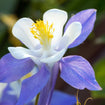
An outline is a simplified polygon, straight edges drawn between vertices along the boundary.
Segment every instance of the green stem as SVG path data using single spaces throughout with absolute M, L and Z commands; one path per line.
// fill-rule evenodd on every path
M 35 105 L 39 104 L 38 103 L 40 93 L 36 96 Z

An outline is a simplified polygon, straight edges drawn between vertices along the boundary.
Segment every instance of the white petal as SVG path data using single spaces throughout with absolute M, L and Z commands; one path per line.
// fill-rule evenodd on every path
M 6 87 L 8 84 L 6 83 L 0 83 L 0 99 L 1 99 L 3 91 Z
M 67 29 L 63 36 L 59 42 L 58 47 L 57 45 L 56 49 L 60 49 L 59 50 L 66 47 L 66 48 L 79 36 L 81 32 L 82 28 L 82 26 L 80 22 L 74 22 L 70 24 Z
M 11 83 L 10 84 L 10 88 L 11 88 L 8 92 L 9 95 L 14 95 L 18 97 L 19 97 L 21 88 L 21 86 L 19 82 L 20 81 L 16 81 Z
M 52 56 L 41 59 L 41 62 L 46 63 L 50 64 L 48 63 L 54 63 L 60 60 L 66 51 L 68 49 L 65 48 L 60 51 L 58 51 L 54 54 Z
M 28 49 L 21 47 L 9 47 L 8 49 L 10 53 L 11 53 L 14 58 L 18 59 L 22 59 L 30 57 L 31 58 L 36 60 L 38 56 L 39 58 L 41 55 L 41 51 L 40 50 L 36 51 L 38 50 L 34 51 L 32 51 Z
M 53 34 L 54 36 L 52 40 L 52 44 L 53 46 L 57 44 L 56 43 L 60 38 L 62 36 L 63 28 L 64 25 L 67 20 L 68 16 L 66 12 L 62 10 L 56 9 L 51 9 L 47 11 L 46 11 L 43 16 L 43 19 L 46 24 L 47 20 L 49 25 L 53 24 L 53 27 L 55 30 Z
M 36 39 L 34 37 L 30 31 L 31 26 L 32 28 L 32 23 L 34 23 L 34 21 L 33 21 L 29 18 L 22 18 L 18 20 L 14 26 L 12 30 L 14 36 L 17 38 L 28 47 L 28 48 L 33 49 L 39 44 L 39 41 Z

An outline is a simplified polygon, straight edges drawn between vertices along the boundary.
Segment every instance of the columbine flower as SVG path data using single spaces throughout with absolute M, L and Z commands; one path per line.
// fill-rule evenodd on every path
M 35 22 L 28 18 L 23 18 L 17 21 L 12 30 L 14 36 L 20 40 L 27 48 L 19 47 L 10 47 L 8 48 L 10 52 L 10 53 L 1 58 L 0 63 L 0 81 L 3 82 L 11 82 L 19 79 L 23 76 L 30 72 L 34 67 L 36 64 L 38 67 L 38 72 L 32 76 L 22 81 L 22 87 L 20 97 L 17 104 L 15 105 L 22 105 L 29 102 L 29 101 L 41 91 L 38 105 L 45 105 L 45 104 L 49 105 L 57 76 L 59 68 L 60 68 L 61 73 L 60 77 L 66 82 L 75 88 L 79 89 L 83 89 L 86 88 L 90 90 L 100 90 L 101 88 L 98 84 L 95 78 L 94 71 L 88 61 L 82 57 L 74 55 L 75 56 L 69 56 L 62 58 L 67 49 L 67 48 L 71 48 L 76 46 L 80 44 L 85 40 L 92 30 L 94 26 L 94 24 L 96 17 L 96 10 L 94 9 L 90 9 L 82 11 L 71 17 L 71 19 L 67 22 L 66 26 L 67 17 L 68 17 L 66 12 L 62 10 L 56 9 L 51 9 L 44 13 L 43 18 L 43 20 L 39 20 Z M 63 26 L 65 25 L 64 32 L 63 31 Z

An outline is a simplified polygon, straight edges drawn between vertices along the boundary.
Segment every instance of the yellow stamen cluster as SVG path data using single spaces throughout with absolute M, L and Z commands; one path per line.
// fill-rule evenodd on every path
M 41 45 L 44 45 L 42 46 L 46 49 L 51 45 L 51 41 L 53 37 L 54 27 L 53 29 L 53 24 L 49 25 L 48 26 L 48 21 L 46 24 L 41 20 L 37 21 L 35 21 L 37 22 L 32 24 L 32 28 L 30 28 L 31 32 L 34 36 L 35 38 L 39 40 Z

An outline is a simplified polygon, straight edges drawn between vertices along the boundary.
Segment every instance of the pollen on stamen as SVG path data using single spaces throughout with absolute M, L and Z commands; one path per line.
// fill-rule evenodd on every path
M 31 33 L 33 34 L 35 38 L 39 40 L 41 45 L 44 45 L 42 46 L 47 47 L 51 45 L 51 41 L 53 37 L 53 32 L 56 30 L 53 28 L 53 24 L 49 25 L 47 21 L 46 24 L 41 20 L 37 21 L 35 21 L 37 22 L 32 24 L 32 28 L 30 28 Z

